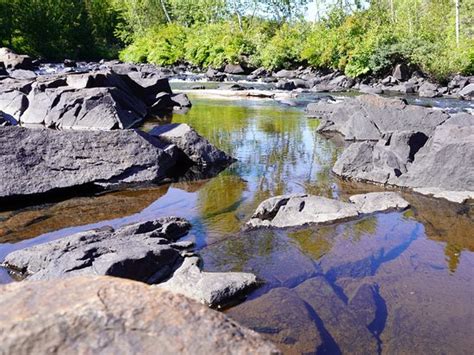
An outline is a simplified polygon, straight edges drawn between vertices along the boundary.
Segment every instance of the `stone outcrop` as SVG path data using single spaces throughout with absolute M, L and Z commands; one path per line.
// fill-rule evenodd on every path
M 239 325 L 223 314 L 207 308 L 183 296 L 175 294 L 134 281 L 98 276 L 71 278 L 54 282 L 42 281 L 16 283 L 0 287 L 0 352 L 8 354 L 48 353 L 52 351 L 59 353 L 114 353 L 129 354 L 133 353 L 198 354 L 226 353 L 231 354 L 278 354 L 277 348 L 256 333 Z
M 182 265 L 175 271 L 169 280 L 156 286 L 177 293 L 182 294 L 201 303 L 205 304 L 211 307 L 215 307 L 223 304 L 223 303 L 240 295 L 257 285 L 257 280 L 255 275 L 249 273 L 235 272 L 227 272 L 223 273 L 215 272 L 203 272 L 199 267 L 199 257 L 189 257 L 184 260 Z
M 158 128 L 163 135 L 154 136 L 137 130 L 88 131 L 33 129 L 15 126 L 9 127 L 0 127 L 0 162 L 3 168 L 0 172 L 0 198 L 17 199 L 21 197 L 47 193 L 54 193 L 62 189 L 93 187 L 102 189 L 124 184 L 135 184 L 154 183 L 170 177 L 179 177 L 193 168 L 192 176 L 216 174 L 234 160 L 212 145 L 187 125 L 166 125 Z
M 418 192 L 448 199 L 457 202 L 462 202 L 474 196 L 474 117 L 467 113 L 450 114 L 441 110 L 411 105 L 400 99 L 389 99 L 371 95 L 367 95 L 337 103 L 323 102 L 308 105 L 307 110 L 312 117 L 322 117 L 318 132 L 337 132 L 343 134 L 345 139 L 357 141 L 346 148 L 334 165 L 333 172 L 342 177 L 363 181 L 413 188 Z
M 0 161 L 3 168 L 0 172 L 0 198 L 25 196 L 51 192 L 60 189 L 85 186 L 90 184 L 101 185 L 153 182 L 163 179 L 176 162 L 169 153 L 170 149 L 155 138 L 135 130 L 97 131 L 58 131 L 46 129 L 32 129 L 13 126 L 0 128 Z
M 157 286 L 186 296 L 212 307 L 219 307 L 242 296 L 258 284 L 255 275 L 247 273 L 231 272 L 224 273 L 214 272 L 203 272 L 199 265 L 199 258 L 194 255 L 191 249 L 194 245 L 191 241 L 177 241 L 192 227 L 185 219 L 174 217 L 167 217 L 155 220 L 135 223 L 115 229 L 108 226 L 71 235 L 58 240 L 15 251 L 7 255 L 2 265 L 9 270 L 12 275 L 19 279 L 34 280 L 62 279 L 76 276 L 99 275 L 111 276 L 130 279 L 152 284 L 163 282 Z
M 321 124 L 318 128 L 318 132 L 337 132 L 343 134 L 346 140 L 370 140 L 377 141 L 387 134 L 397 131 L 412 131 L 421 132 L 428 136 L 434 131 L 435 127 L 447 120 L 450 116 L 443 111 L 408 104 L 402 99 L 388 99 L 375 95 L 363 95 L 353 99 L 348 99 L 338 103 L 324 102 L 313 103 L 308 105 L 307 112 L 310 117 L 322 118 Z
M 105 275 L 131 279 L 149 283 L 154 283 L 165 279 L 172 273 L 174 265 L 183 260 L 180 249 L 174 247 L 173 243 L 188 232 L 190 225 L 186 220 L 174 217 L 169 217 L 153 221 L 141 222 L 115 229 L 109 227 L 77 233 L 55 241 L 12 252 L 5 259 L 3 265 L 16 273 L 20 278 L 35 280 L 46 280 L 85 275 Z
M 43 76 L 30 75 L 24 70 L 15 70 L 9 78 L 0 80 L 0 109 L 10 115 L 23 125 L 36 125 L 40 124 L 50 128 L 67 129 L 96 129 L 105 130 L 130 128 L 138 126 L 150 113 L 157 113 L 171 110 L 175 107 L 189 107 L 191 103 L 185 94 L 173 95 L 167 78 L 156 72 L 123 71 L 121 67 L 118 73 L 110 69 L 106 69 L 84 73 L 74 73 Z
M 402 210 L 408 208 L 410 204 L 397 194 L 392 192 L 382 192 L 351 196 L 350 203 L 318 196 L 302 194 L 296 195 L 286 195 L 273 197 L 264 201 L 259 205 L 249 221 L 246 223 L 247 228 L 271 227 L 276 228 L 297 227 L 312 224 L 325 224 L 345 221 L 358 218 L 367 215 L 379 212 L 384 212 L 394 210 Z

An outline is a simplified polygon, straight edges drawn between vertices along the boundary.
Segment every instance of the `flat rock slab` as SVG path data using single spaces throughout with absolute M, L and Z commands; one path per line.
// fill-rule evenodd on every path
M 138 282 L 102 276 L 71 278 L 54 282 L 48 281 L 26 282 L 7 285 L 0 288 L 0 352 L 8 354 L 29 354 L 50 353 L 52 348 L 56 353 L 77 353 L 134 354 L 143 353 L 180 354 L 278 354 L 277 348 L 256 333 L 239 325 L 223 314 L 207 308 L 181 295 L 173 294 L 165 290 L 154 288 Z
M 30 195 L 52 192 L 59 189 L 83 186 L 89 184 L 111 184 L 154 182 L 165 177 L 170 168 L 174 166 L 175 161 L 166 151 L 163 144 L 155 138 L 135 130 L 97 131 L 58 131 L 46 129 L 31 129 L 15 126 L 0 128 L 0 190 L 0 198 Z
M 345 221 L 361 217 L 365 215 L 392 210 L 401 210 L 405 209 L 410 205 L 404 199 L 394 192 L 385 192 L 381 193 L 372 193 L 352 196 L 349 203 L 324 197 L 303 194 L 297 195 L 286 195 L 273 197 L 262 202 L 246 225 L 247 228 L 271 227 L 276 228 L 297 227 L 312 224 L 326 224 Z
M 249 273 L 235 272 L 227 272 L 223 273 L 215 272 L 204 272 L 199 269 L 199 257 L 191 257 L 185 259 L 182 265 L 177 269 L 169 280 L 158 285 L 155 287 L 166 289 L 186 296 L 211 307 L 221 306 L 225 302 L 237 296 L 242 294 L 257 285 L 257 280 L 255 275 Z
M 188 232 L 190 225 L 186 220 L 175 217 L 171 217 L 146 222 L 142 222 L 122 227 L 116 230 L 111 227 L 105 227 L 100 229 L 77 233 L 55 241 L 12 252 L 5 259 L 3 266 L 20 273 L 23 278 L 35 280 L 48 280 L 83 275 L 106 275 L 132 279 L 150 283 L 166 278 L 172 271 L 175 264 L 183 259 L 179 248 L 174 248 L 172 243 Z

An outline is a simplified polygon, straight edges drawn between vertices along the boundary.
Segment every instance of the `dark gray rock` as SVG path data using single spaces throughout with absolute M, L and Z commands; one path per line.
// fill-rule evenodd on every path
M 187 124 L 169 124 L 162 126 L 157 126 L 149 132 L 150 135 L 159 138 L 159 140 L 168 144 L 173 144 L 177 146 L 180 151 L 184 153 L 187 158 L 192 162 L 200 166 L 219 165 L 226 165 L 232 162 L 233 158 L 228 155 L 224 152 L 218 149 L 201 136 Z
M 5 48 L 0 48 L 0 62 L 3 62 L 7 69 L 21 69 L 30 70 L 34 68 L 32 58 L 26 55 L 19 55 L 10 50 L 11 49 Z
M 96 87 L 77 89 L 65 87 L 42 90 L 36 86 L 28 96 L 29 105 L 27 110 L 22 114 L 20 121 L 24 124 L 43 124 L 49 127 L 55 127 L 65 129 L 97 129 L 108 130 L 116 128 L 130 128 L 139 124 L 145 117 L 147 113 L 147 108 L 142 102 L 126 92 L 114 87 Z
M 276 347 L 254 332 L 241 326 L 222 313 L 211 310 L 185 297 L 152 287 L 140 282 L 103 276 L 70 278 L 63 280 L 14 283 L 2 286 L 0 293 L 0 345 L 3 353 L 23 355 L 30 354 L 62 353 L 95 354 L 135 354 L 139 353 L 184 354 L 213 354 L 218 352 L 225 354 L 278 354 Z
M 153 182 L 163 179 L 176 162 L 163 147 L 164 145 L 155 138 L 144 133 L 132 130 L 102 131 L 57 131 L 46 129 L 30 129 L 19 127 L 2 127 L 0 131 L 0 165 L 4 168 L 0 169 L 0 198 L 10 197 L 11 198 L 50 192 L 60 189 L 82 186 L 88 184 L 108 185 L 112 184 Z
M 204 272 L 199 269 L 199 257 L 191 257 L 185 259 L 182 264 L 173 274 L 170 279 L 156 286 L 156 287 L 169 290 L 170 292 L 181 294 L 211 307 L 216 307 L 224 305 L 228 301 L 258 285 L 255 275 L 249 273 L 235 272 L 227 272 L 223 273 L 215 272 Z
M 5 258 L 4 266 L 21 274 L 23 278 L 34 280 L 48 280 L 83 275 L 105 275 L 126 278 L 151 283 L 164 279 L 172 272 L 174 264 L 182 259 L 180 252 L 169 244 L 188 232 L 190 225 L 187 221 L 176 217 L 170 217 L 146 222 L 141 222 L 114 230 L 111 226 L 79 233 L 51 242 L 12 252 Z
M 401 64 L 397 64 L 394 69 L 392 73 L 392 77 L 399 81 L 406 81 L 411 78 L 410 77 L 411 74 L 409 69 L 407 65 L 403 63 Z
M 175 107 L 184 108 L 188 108 L 192 106 L 192 104 L 187 95 L 183 93 L 178 93 L 180 94 L 175 94 L 171 96 L 171 100 L 173 104 Z
M 211 68 L 209 68 L 205 75 L 209 80 L 213 81 L 222 82 L 228 76 L 224 73 L 223 73 Z
M 75 60 L 69 59 L 64 59 L 63 63 L 65 67 L 69 67 L 73 68 L 77 66 L 77 62 Z
M 296 86 L 294 82 L 295 81 L 291 81 L 281 80 L 277 82 L 275 86 L 277 90 L 285 90 L 290 91 L 296 89 Z
M 376 140 L 380 139 L 385 135 L 398 131 L 412 131 L 424 133 L 425 135 L 430 136 L 436 127 L 448 119 L 449 115 L 443 111 L 414 105 L 408 105 L 404 100 L 398 99 L 389 99 L 374 95 L 363 95 L 353 99 L 347 99 L 342 102 L 333 104 L 325 102 L 321 102 L 317 104 L 308 105 L 307 111 L 310 116 L 324 118 L 317 130 L 321 132 L 338 132 L 344 135 L 346 140 Z
M 412 188 L 419 192 L 461 203 L 474 196 L 474 126 L 472 117 L 467 114 L 455 115 L 443 124 L 439 125 L 429 137 L 423 133 L 410 131 L 399 131 L 377 142 L 359 142 L 351 144 L 340 156 L 333 168 L 333 172 L 345 178 L 360 180 Z

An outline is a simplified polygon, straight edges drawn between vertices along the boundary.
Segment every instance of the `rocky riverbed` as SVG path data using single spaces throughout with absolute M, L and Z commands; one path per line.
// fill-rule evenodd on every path
M 452 107 L 449 101 L 425 101 L 441 107 L 431 108 L 417 104 L 413 96 L 405 100 L 371 95 L 354 97 L 340 93 L 317 94 L 326 82 L 311 90 L 303 87 L 304 70 L 271 74 L 260 71 L 249 78 L 231 68 L 234 73 L 207 72 L 207 79 L 218 80 L 213 91 L 192 88 L 190 81 L 202 75 L 172 73 L 160 68 L 111 62 L 64 67 L 37 65 L 30 59 L 9 53 L 6 76 L 0 79 L 0 104 L 4 105 L 0 130 L 1 164 L 0 260 L 4 263 L 0 279 L 4 282 L 13 276 L 18 282 L 2 287 L 1 343 L 9 351 L 78 348 L 114 351 L 116 343 L 108 340 L 121 337 L 121 348 L 130 352 L 151 349 L 159 343 L 170 352 L 212 351 L 216 346 L 236 353 L 276 353 L 276 348 L 224 316 L 186 299 L 217 308 L 231 307 L 225 313 L 277 343 L 279 350 L 294 352 L 395 352 L 440 350 L 462 352 L 471 347 L 468 334 L 473 311 L 468 306 L 473 284 L 472 205 L 472 117 L 468 100 Z M 91 331 L 73 338 L 79 316 Z M 36 314 L 24 332 L 11 331 L 31 318 L 28 312 Z M 52 299 L 61 299 L 56 306 L 62 317 L 50 312 Z M 187 324 L 201 329 L 186 340 Z M 175 93 L 171 87 L 187 90 L 191 98 Z M 56 326 L 66 330 L 62 338 L 54 337 Z M 84 289 L 81 301 L 69 291 Z M 273 85 L 274 76 L 286 85 Z M 51 331 L 48 342 L 39 336 Z M 103 324 L 113 324 L 105 335 Z M 204 99 L 210 93 L 221 100 Z M 460 86 L 448 92 L 455 96 Z M 178 341 L 169 342 L 171 332 Z M 424 197 L 411 190 L 436 197 Z M 159 305 L 151 298 L 163 300 Z

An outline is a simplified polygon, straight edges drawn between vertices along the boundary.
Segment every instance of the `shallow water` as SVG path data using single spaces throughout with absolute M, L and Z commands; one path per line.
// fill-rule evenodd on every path
M 231 317 L 263 334 L 289 353 L 472 353 L 474 342 L 474 217 L 471 206 L 459 206 L 408 193 L 402 193 L 414 207 L 403 213 L 378 214 L 361 220 L 329 226 L 287 230 L 241 232 L 241 228 L 259 203 L 270 196 L 295 192 L 304 192 L 344 199 L 355 193 L 382 190 L 377 186 L 343 182 L 329 172 L 345 143 L 328 139 L 314 132 L 319 121 L 306 119 L 301 107 L 286 107 L 269 100 L 211 100 L 192 98 L 194 106 L 189 112 L 171 117 L 172 122 L 186 122 L 217 146 L 236 157 L 238 161 L 215 178 L 193 182 L 185 182 L 72 199 L 0 213 L 0 260 L 12 250 L 59 238 L 73 232 L 109 224 L 116 226 L 135 221 L 170 215 L 186 217 L 193 223 L 193 229 L 186 238 L 195 240 L 202 256 L 205 270 L 253 272 L 266 283 L 250 294 L 246 302 L 224 311 Z M 0 283 L 11 282 L 4 269 L 0 274 Z M 142 128 L 146 130 L 163 120 L 150 120 Z M 452 106 L 453 102 L 442 101 L 442 105 Z

